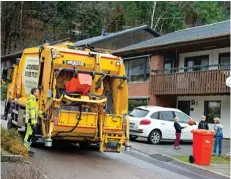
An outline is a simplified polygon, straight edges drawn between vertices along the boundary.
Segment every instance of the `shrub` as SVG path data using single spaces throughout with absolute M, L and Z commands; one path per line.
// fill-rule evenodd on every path
M 24 146 L 21 139 L 20 135 L 16 129 L 12 129 L 8 130 L 1 127 L 1 147 L 5 150 L 13 154 L 22 155 L 27 158 L 28 156 L 28 151 Z
M 6 84 L 1 84 L 1 101 L 4 101 L 7 97 L 7 93 L 8 85 Z

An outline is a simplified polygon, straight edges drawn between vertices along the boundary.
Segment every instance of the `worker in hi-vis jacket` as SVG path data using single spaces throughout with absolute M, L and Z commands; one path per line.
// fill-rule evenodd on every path
M 44 115 L 41 111 L 39 111 L 38 99 L 39 95 L 39 89 L 37 88 L 33 88 L 31 91 L 31 93 L 27 99 L 26 104 L 26 118 L 25 122 L 26 128 L 26 133 L 24 139 L 24 146 L 28 149 L 30 157 L 31 156 L 33 156 L 34 152 L 33 153 L 30 149 L 32 137 L 34 135 L 36 126 L 37 126 L 38 122 L 38 117 L 43 118 L 43 114 Z

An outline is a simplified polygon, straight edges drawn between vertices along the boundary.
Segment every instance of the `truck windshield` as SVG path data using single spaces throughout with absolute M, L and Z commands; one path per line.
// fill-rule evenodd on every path
M 138 108 L 134 108 L 130 114 L 129 115 L 129 116 L 134 117 L 145 117 L 149 112 L 149 111 Z

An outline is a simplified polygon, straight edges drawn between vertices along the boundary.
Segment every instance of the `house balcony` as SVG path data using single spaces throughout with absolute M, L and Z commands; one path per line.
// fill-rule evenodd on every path
M 150 78 L 150 91 L 151 95 L 208 95 L 225 94 L 229 94 L 230 92 L 230 88 L 226 86 L 226 78 L 230 76 L 230 69 L 217 69 L 215 70 L 200 71 L 188 72 L 182 72 L 166 74 L 159 74 L 151 75 Z

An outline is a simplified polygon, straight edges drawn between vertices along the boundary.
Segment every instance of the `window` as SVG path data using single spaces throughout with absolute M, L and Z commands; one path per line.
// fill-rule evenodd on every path
M 223 54 L 219 54 L 219 64 L 221 69 L 230 69 L 230 53 L 221 53 Z
M 145 81 L 149 79 L 150 73 L 150 69 L 149 58 L 135 58 L 137 59 L 124 60 L 125 67 L 126 73 L 127 78 L 128 76 L 128 81 Z
M 160 119 L 159 116 L 159 112 L 157 112 L 153 113 L 150 117 L 150 118 L 155 119 Z
M 129 116 L 134 117 L 145 117 L 149 112 L 149 111 L 142 109 L 137 108 L 133 109 L 131 113 L 130 112 Z
M 180 118 L 180 122 L 183 123 L 189 123 L 187 122 L 191 119 L 189 117 L 184 114 L 180 112 L 174 112 L 176 117 L 179 117 Z
M 197 71 L 208 70 L 208 67 L 202 67 L 204 66 L 208 66 L 209 64 L 209 55 L 205 55 L 203 56 L 187 57 L 185 59 L 185 67 L 189 67 L 191 69 L 184 70 L 187 71 Z M 191 68 L 193 67 L 194 67 L 197 66 L 196 68 Z
M 148 104 L 148 99 L 129 99 L 128 102 L 128 111 L 130 112 L 136 107 L 143 106 L 147 106 Z
M 171 111 L 163 111 L 161 112 L 160 112 L 162 116 L 163 120 L 168 121 L 174 121 L 174 119 L 173 112 Z
M 164 62 L 164 73 L 167 74 L 171 73 L 171 71 L 173 63 L 172 59 L 165 57 Z
M 205 101 L 204 109 L 205 111 L 206 120 L 210 123 L 214 123 L 214 120 L 212 120 L 216 117 L 219 117 L 220 119 L 221 115 L 221 101 Z

